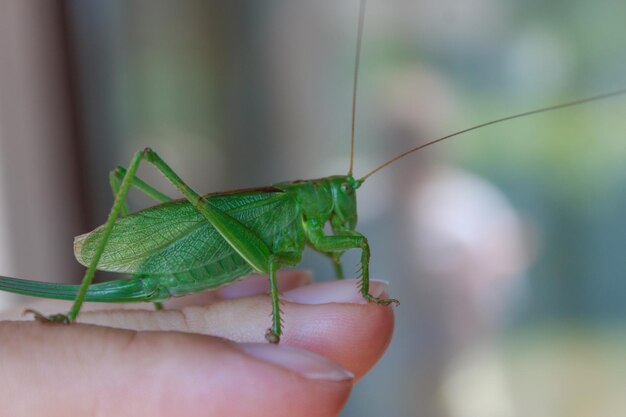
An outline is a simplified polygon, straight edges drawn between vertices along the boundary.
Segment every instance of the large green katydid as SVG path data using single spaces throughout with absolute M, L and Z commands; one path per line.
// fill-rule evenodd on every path
M 111 173 L 111 183 L 115 196 L 115 201 L 105 224 L 91 232 L 77 237 L 74 244 L 75 256 L 87 269 L 81 285 L 54 284 L 4 277 L 0 277 L 0 290 L 41 297 L 75 300 L 69 313 L 46 317 L 33 311 L 39 320 L 69 323 L 75 320 L 84 301 L 120 303 L 139 302 L 160 302 L 171 297 L 216 288 L 233 282 L 255 271 L 269 274 L 273 316 L 272 326 L 266 333 L 267 341 L 278 343 L 282 330 L 276 273 L 279 268 L 299 264 L 305 245 L 329 256 L 334 263 L 338 278 L 343 276 L 340 260 L 342 253 L 350 249 L 360 249 L 362 273 L 360 280 L 360 292 L 366 300 L 384 305 L 398 302 L 393 299 L 381 299 L 369 295 L 369 267 L 370 251 L 367 238 L 355 230 L 357 222 L 356 190 L 374 173 L 409 154 L 440 141 L 485 126 L 528 115 L 567 107 L 626 93 L 626 89 L 498 119 L 450 134 L 411 149 L 386 162 L 358 180 L 353 177 L 354 136 L 357 75 L 364 11 L 363 1 L 360 12 L 354 82 L 352 122 L 352 149 L 348 174 L 303 181 L 284 182 L 268 187 L 211 194 L 201 196 L 184 183 L 172 169 L 149 147 L 136 153 L 127 169 L 119 167 Z M 135 176 L 141 161 L 147 161 L 159 170 L 185 197 L 180 200 L 171 200 Z M 136 187 L 161 204 L 131 214 L 127 213 L 125 199 L 131 186 Z M 92 284 L 96 270 L 109 271 L 130 274 L 132 278 Z M 325 235 L 324 228 L 329 222 L 333 233 Z

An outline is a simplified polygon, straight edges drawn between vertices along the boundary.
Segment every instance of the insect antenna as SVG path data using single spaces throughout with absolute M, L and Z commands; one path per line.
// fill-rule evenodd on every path
M 563 103 L 520 113 L 493 120 L 468 128 L 444 136 L 427 142 L 410 149 L 402 153 L 382 164 L 358 180 L 361 183 L 374 174 L 384 168 L 407 156 L 412 153 L 437 143 L 456 136 L 491 125 L 523 117 L 551 111 L 575 106 L 595 101 L 606 99 L 624 94 L 626 93 L 626 88 L 618 90 Z
M 355 62 L 353 82 L 352 107 L 351 126 L 351 143 L 350 162 L 348 175 L 352 177 L 354 159 L 355 137 L 356 106 L 358 75 L 359 64 L 360 60 L 361 46 L 364 19 L 365 15 L 365 10 L 366 0 L 360 0 L 359 19 L 357 33 L 357 41 Z

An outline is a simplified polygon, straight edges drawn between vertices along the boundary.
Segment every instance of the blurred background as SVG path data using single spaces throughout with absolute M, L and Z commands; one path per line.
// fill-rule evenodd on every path
M 376 174 L 359 190 L 360 229 L 372 243 L 371 275 L 391 281 L 390 294 L 401 299 L 395 338 L 383 360 L 356 388 L 342 416 L 378 416 L 479 417 L 623 415 L 626 408 L 626 163 L 626 97 L 488 127 L 431 147 Z M 265 185 L 280 181 L 345 173 L 348 168 L 352 78 L 359 1 L 320 1 L 90 0 L 72 1 L 0 0 L 0 274 L 31 279 L 77 281 L 83 274 L 72 255 L 72 238 L 104 222 L 112 201 L 107 172 L 118 164 L 127 165 L 134 151 L 148 145 L 156 149 L 191 186 L 204 192 Z M 355 174 L 360 176 L 395 155 L 426 140 L 495 118 L 626 86 L 626 4 L 620 1 L 458 0 L 370 0 L 366 14 L 358 99 Z M 318 279 L 333 277 L 327 259 L 307 251 L 303 267 L 313 269 Z M 141 176 L 175 196 L 156 172 L 142 168 Z M 134 193 L 130 205 L 137 209 L 151 203 Z M 0 307 L 14 306 L 18 299 L 1 293 Z M 345 254 L 346 266 L 356 264 L 357 252 Z

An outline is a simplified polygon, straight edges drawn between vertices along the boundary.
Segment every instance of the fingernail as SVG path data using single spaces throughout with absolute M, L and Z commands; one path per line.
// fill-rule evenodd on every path
M 217 292 L 217 297 L 224 299 L 230 299 L 239 298 L 261 294 L 265 294 L 269 292 L 269 280 L 267 275 L 254 275 L 241 280 L 231 285 L 221 288 Z M 279 272 L 277 278 L 279 291 L 286 291 L 309 284 L 312 280 L 312 275 L 310 271 L 286 271 Z
M 308 379 L 318 380 L 339 381 L 345 381 L 353 379 L 354 375 L 337 364 L 323 356 L 304 350 L 284 345 L 275 345 L 264 343 L 242 343 L 236 345 L 240 350 L 253 357 L 260 360 L 292 371 Z
M 361 294 L 358 287 L 359 279 L 346 279 L 319 283 L 291 290 L 282 294 L 281 299 L 292 302 L 304 304 L 347 303 L 364 304 L 368 303 Z M 380 280 L 370 280 L 369 293 L 376 297 L 380 297 L 386 290 L 388 286 L 388 282 Z

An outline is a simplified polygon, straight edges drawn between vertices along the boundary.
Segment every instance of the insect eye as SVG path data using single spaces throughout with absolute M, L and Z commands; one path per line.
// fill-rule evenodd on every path
M 343 192 L 347 193 L 351 192 L 352 189 L 348 183 L 342 183 L 340 187 Z

